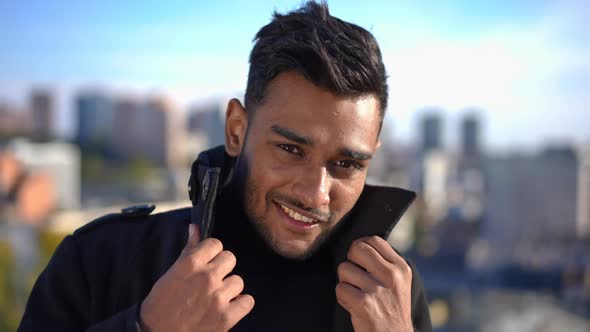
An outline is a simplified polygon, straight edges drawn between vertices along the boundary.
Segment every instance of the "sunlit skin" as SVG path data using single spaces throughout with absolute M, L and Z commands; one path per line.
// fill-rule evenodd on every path
M 248 166 L 245 207 L 246 213 L 267 242 L 276 252 L 285 257 L 298 259 L 305 258 L 317 248 L 326 237 L 352 208 L 363 190 L 369 162 L 379 146 L 378 139 L 380 124 L 379 102 L 375 96 L 368 95 L 357 97 L 337 96 L 326 90 L 318 87 L 294 71 L 281 74 L 270 83 L 264 101 L 256 107 L 254 115 L 249 118 L 247 112 L 236 99 L 229 103 L 226 121 L 226 149 L 229 154 L 238 158 L 238 167 Z M 307 227 L 299 227 L 290 222 L 281 205 L 316 221 Z

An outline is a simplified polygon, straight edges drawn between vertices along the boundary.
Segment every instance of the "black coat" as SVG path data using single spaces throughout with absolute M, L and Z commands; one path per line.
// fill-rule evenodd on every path
M 188 224 L 192 221 L 198 223 L 205 233 L 220 239 L 226 248 L 235 253 L 238 262 L 234 272 L 245 280 L 245 293 L 253 295 L 256 301 L 255 308 L 232 330 L 239 331 L 353 331 L 348 313 L 336 303 L 334 289 L 337 282 L 336 267 L 345 257 L 351 241 L 363 235 L 387 236 L 413 196 L 402 189 L 366 186 L 357 204 L 340 229 L 321 251 L 305 262 L 295 262 L 281 258 L 266 247 L 247 221 L 229 190 L 223 191 L 221 184 L 227 175 L 227 160 L 218 149 L 200 155 L 193 167 L 191 179 L 193 207 L 150 215 L 154 206 L 142 206 L 105 216 L 86 225 L 64 239 L 34 286 L 18 331 L 140 331 L 137 322 L 140 303 L 147 295 L 154 284 L 175 262 L 187 241 Z M 429 314 L 421 279 L 411 263 L 412 270 L 412 318 L 417 331 L 431 331 Z

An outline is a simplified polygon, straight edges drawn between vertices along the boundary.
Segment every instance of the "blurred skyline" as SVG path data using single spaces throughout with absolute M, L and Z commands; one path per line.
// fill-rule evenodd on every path
M 414 141 L 418 134 L 417 123 L 424 107 L 442 108 L 446 122 L 444 131 L 447 142 L 456 143 L 456 121 L 467 107 L 480 109 L 484 124 L 484 141 L 489 148 L 537 147 L 550 141 L 590 141 L 590 93 L 590 27 L 585 21 L 590 1 L 499 1 L 492 3 L 480 1 L 450 1 L 446 3 L 426 1 L 372 1 L 364 7 L 353 1 L 329 1 L 331 13 L 335 16 L 360 25 L 373 32 L 380 44 L 389 76 L 390 94 L 389 121 L 395 138 L 404 142 Z M 161 93 L 171 97 L 184 110 L 193 103 L 222 96 L 240 96 L 245 88 L 252 39 L 259 28 L 270 21 L 273 10 L 285 12 L 298 7 L 303 1 L 232 1 L 200 2 L 188 1 L 146 2 L 130 1 L 125 2 L 25 1 L 1 0 L 0 5 L 0 50 L 0 99 L 24 107 L 33 87 L 49 87 L 56 95 L 58 104 L 57 131 L 61 136 L 71 136 L 74 131 L 74 96 L 80 89 L 99 88 L 118 93 Z

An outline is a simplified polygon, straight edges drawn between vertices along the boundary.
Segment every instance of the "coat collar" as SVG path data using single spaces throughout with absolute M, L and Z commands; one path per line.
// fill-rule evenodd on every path
M 332 237 L 329 249 L 331 253 L 334 271 L 336 271 L 338 265 L 347 259 L 348 251 L 353 241 L 361 237 L 375 235 L 386 239 L 394 227 L 416 197 L 415 192 L 393 187 L 365 185 L 364 189 L 355 205 Z M 220 188 L 229 182 L 232 175 L 234 160 L 226 154 L 223 145 L 201 153 L 191 167 L 191 176 L 189 180 L 189 196 L 193 205 L 191 212 L 191 222 L 199 225 L 202 237 L 208 237 L 211 231 L 215 216 L 213 212 L 215 200 L 220 192 Z M 339 304 L 335 304 L 334 311 L 334 326 L 333 331 L 346 332 L 353 332 L 350 316 Z
M 342 253 L 344 249 L 348 250 L 349 246 L 355 239 L 365 236 L 376 235 L 386 239 L 394 227 L 416 197 L 415 193 L 401 188 L 381 186 L 365 185 L 362 193 L 354 207 L 343 222 L 335 237 L 335 258 L 338 263 L 346 259 L 346 252 Z M 209 234 L 213 219 L 212 208 L 220 187 L 224 186 L 232 176 L 234 159 L 226 154 L 223 146 L 219 146 L 201 153 L 191 167 L 191 177 L 189 181 L 189 196 L 193 204 L 193 222 L 201 225 L 202 234 L 205 238 Z

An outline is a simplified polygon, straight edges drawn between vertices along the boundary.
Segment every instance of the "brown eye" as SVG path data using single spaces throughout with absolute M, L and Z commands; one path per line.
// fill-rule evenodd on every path
M 350 160 L 343 160 L 335 162 L 335 165 L 341 168 L 349 169 L 353 168 L 357 170 L 361 170 L 363 167 L 362 165 L 357 162 Z
M 278 144 L 277 147 L 291 154 L 294 154 L 301 155 L 301 151 L 300 150 L 297 146 L 288 144 Z

